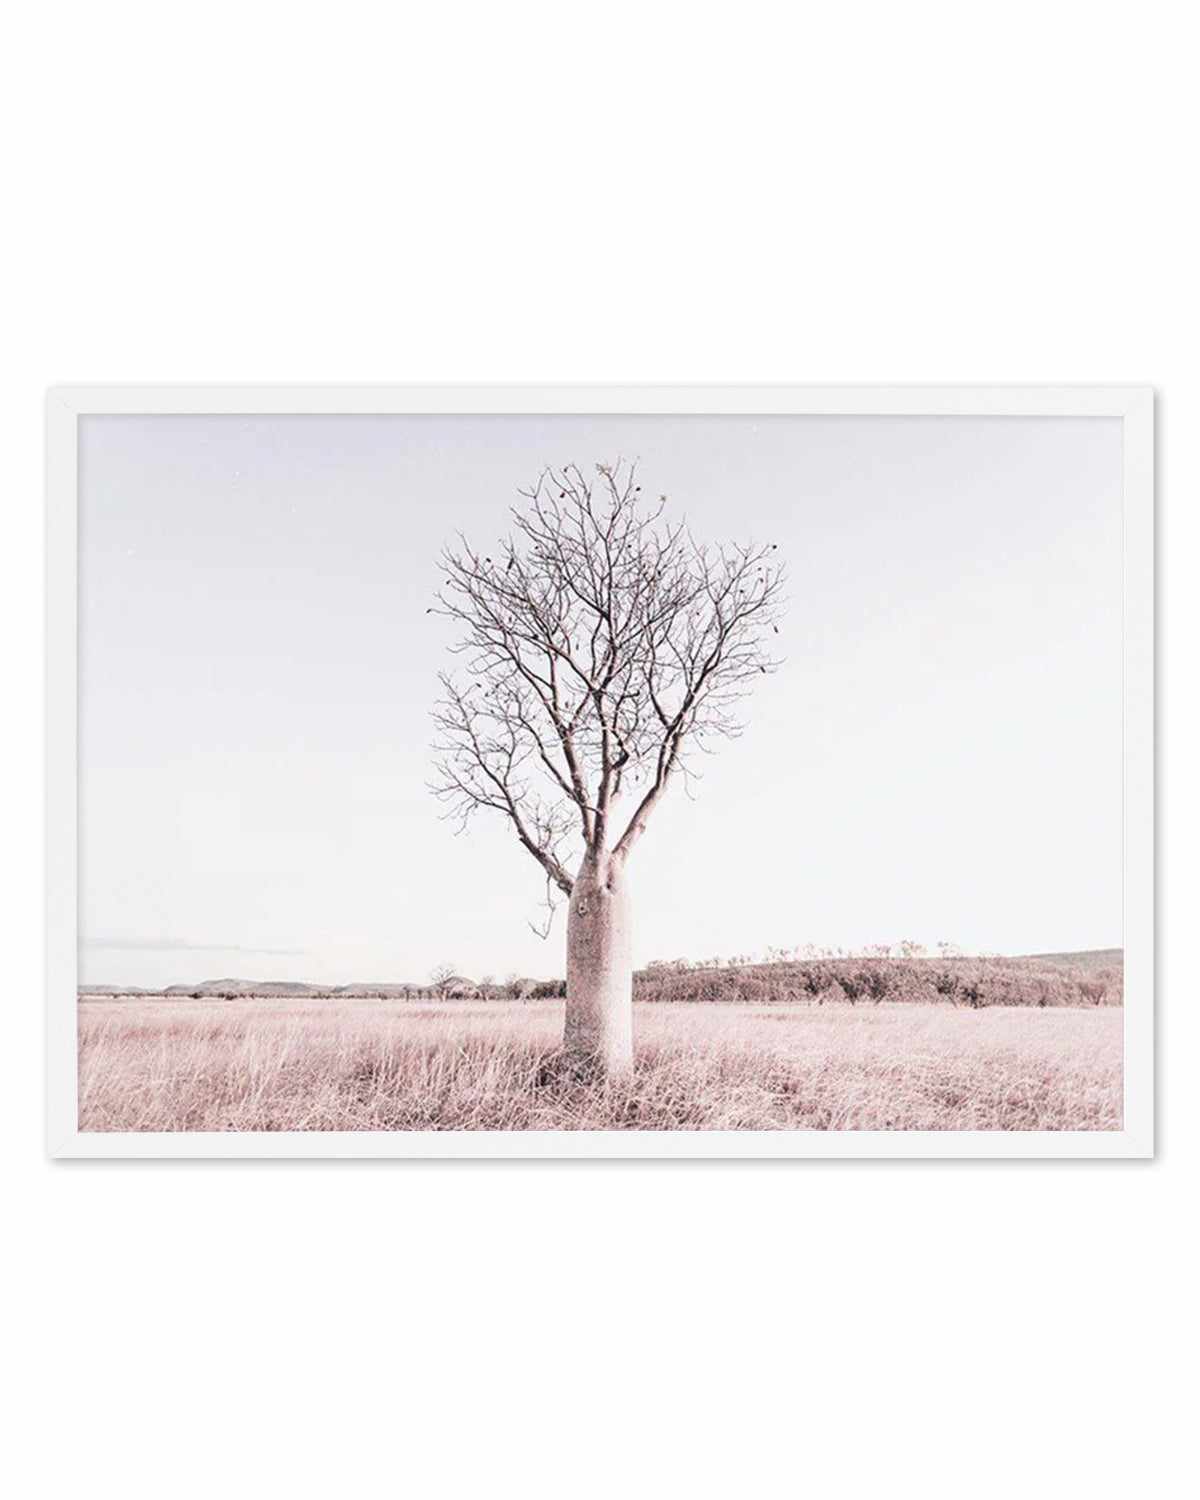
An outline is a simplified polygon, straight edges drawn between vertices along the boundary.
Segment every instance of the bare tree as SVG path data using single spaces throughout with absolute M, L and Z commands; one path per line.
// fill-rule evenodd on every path
M 443 696 L 435 709 L 437 776 L 433 789 L 462 826 L 481 807 L 501 813 L 545 876 L 549 926 L 557 899 L 568 898 L 565 1049 L 568 1061 L 581 1071 L 620 1073 L 632 1065 L 632 954 L 627 864 L 669 786 L 691 774 L 690 754 L 741 732 L 736 706 L 759 676 L 779 665 L 766 647 L 778 629 L 783 575 L 774 543 L 706 545 L 696 541 L 683 521 L 666 518 L 666 496 L 644 503 L 634 466 L 597 464 L 594 479 L 574 465 L 545 471 L 512 512 L 513 531 L 489 553 L 480 553 L 463 537 L 441 555 L 443 582 L 432 610 L 460 624 L 460 675 L 440 674 Z
M 431 985 L 436 994 L 444 999 L 457 975 L 457 970 L 453 964 L 443 963 L 434 967 L 430 975 Z

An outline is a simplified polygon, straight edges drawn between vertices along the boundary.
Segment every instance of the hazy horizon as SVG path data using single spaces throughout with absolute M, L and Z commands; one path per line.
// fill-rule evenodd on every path
M 801 944 L 850 949 L 906 938 L 1004 954 L 1121 948 L 1121 422 L 1102 418 L 529 417 L 100 417 L 80 420 L 80 982 L 156 986 L 224 977 L 339 983 L 423 979 L 441 961 L 470 976 L 563 973 L 564 912 L 545 943 L 532 933 L 544 881 L 498 817 L 456 838 L 429 792 L 431 709 L 453 629 L 427 614 L 441 544 L 459 527 L 484 548 L 507 530 L 508 508 L 543 466 L 637 457 L 647 493 L 664 492 L 700 538 L 777 541 L 790 570 L 783 670 L 759 684 L 746 709 L 747 732 L 704 765 L 694 801 L 675 787 L 632 859 L 636 960 L 727 956 Z
M 128 983 L 128 992 L 143 989 L 150 991 L 236 982 L 250 985 L 299 986 L 333 989 L 352 986 L 358 988 L 374 984 L 431 988 L 430 976 L 394 974 L 367 979 L 340 980 L 336 978 L 313 980 L 306 975 L 281 972 L 253 977 L 235 972 L 202 974 L 186 980 L 164 979 L 155 983 Z M 928 961 L 936 966 L 945 963 L 946 958 L 968 961 L 976 959 L 998 960 L 1033 959 L 1059 960 L 1073 957 L 1086 958 L 1104 954 L 1124 954 L 1122 945 L 1108 948 L 1062 952 L 1018 954 L 982 953 L 961 951 L 945 955 L 934 952 L 909 955 L 905 961 Z M 864 950 L 859 952 L 820 953 L 790 958 L 782 962 L 803 964 L 807 960 L 844 959 L 848 962 L 876 956 Z M 127 986 L 120 979 L 80 978 L 80 989 L 127 991 Z M 519 974 L 520 979 L 542 982 L 562 981 L 561 964 L 558 972 Z M 730 966 L 731 973 L 758 965 L 769 966 L 780 961 L 753 954 L 746 966 Z M 455 976 L 478 983 L 482 975 L 465 973 Z M 509 974 L 502 973 L 492 976 L 501 988 Z M 904 955 L 893 953 L 891 957 L 899 961 Z M 230 951 L 213 948 L 214 953 Z M 643 964 L 636 972 L 645 972 Z

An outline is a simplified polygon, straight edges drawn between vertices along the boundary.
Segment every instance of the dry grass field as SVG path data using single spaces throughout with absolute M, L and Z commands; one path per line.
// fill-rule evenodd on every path
M 1116 1130 L 1122 1126 L 1122 1010 L 1116 1007 L 967 1009 L 930 1005 L 649 1004 L 636 1006 L 637 1067 L 631 1083 L 582 1085 L 556 1076 L 552 1063 L 562 1026 L 562 1003 L 105 999 L 80 1001 L 80 1128 L 85 1131 L 600 1130 Z

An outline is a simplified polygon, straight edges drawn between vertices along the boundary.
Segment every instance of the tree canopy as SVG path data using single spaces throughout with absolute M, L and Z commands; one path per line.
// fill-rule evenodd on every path
M 545 873 L 549 889 L 572 893 L 571 846 L 595 857 L 626 859 L 673 779 L 690 774 L 689 753 L 741 732 L 737 706 L 757 678 L 781 664 L 768 648 L 778 633 L 784 571 L 774 542 L 709 544 L 695 540 L 684 520 L 671 517 L 667 495 L 644 499 L 635 464 L 596 464 L 594 479 L 575 465 L 545 470 L 512 511 L 512 530 L 490 553 L 481 553 L 462 536 L 440 556 L 441 586 L 431 610 L 460 624 L 459 672 L 439 674 L 443 695 L 435 708 L 437 771 L 434 792 L 463 824 L 481 807 L 501 813 Z

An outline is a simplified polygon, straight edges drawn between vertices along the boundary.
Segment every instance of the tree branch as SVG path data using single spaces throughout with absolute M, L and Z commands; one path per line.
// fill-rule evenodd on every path
M 682 521 L 665 521 L 666 496 L 644 503 L 635 466 L 598 464 L 594 481 L 573 464 L 544 471 L 512 513 L 513 531 L 488 554 L 480 554 L 462 537 L 441 558 L 442 584 L 431 610 L 462 627 L 454 647 L 468 686 L 443 675 L 444 697 L 435 711 L 439 779 L 433 788 L 462 822 L 482 806 L 502 813 L 557 888 L 570 894 L 566 847 L 575 839 L 593 856 L 627 858 L 676 773 L 686 772 L 686 751 L 741 732 L 735 708 L 757 678 L 779 666 L 765 645 L 780 629 L 783 575 L 774 544 L 707 546 L 697 543 Z M 649 781 L 620 836 L 609 849 L 614 812 L 627 787 Z

